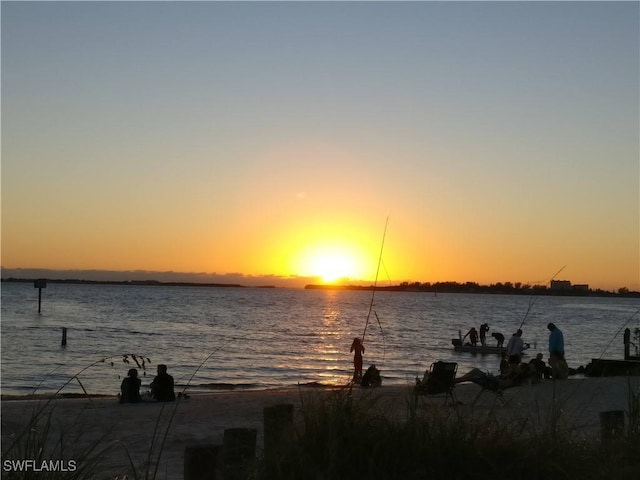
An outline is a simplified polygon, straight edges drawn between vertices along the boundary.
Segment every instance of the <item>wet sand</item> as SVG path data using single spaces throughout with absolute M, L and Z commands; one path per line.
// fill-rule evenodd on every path
M 156 439 L 156 452 L 171 420 L 159 464 L 157 477 L 178 480 L 183 478 L 184 449 L 189 446 L 207 444 L 222 444 L 224 429 L 243 427 L 257 429 L 258 455 L 263 443 L 263 408 L 280 404 L 293 404 L 296 423 L 302 424 L 301 405 L 336 394 L 334 389 L 306 387 L 253 391 L 228 391 L 190 395 L 188 399 L 166 404 L 153 403 L 119 404 L 116 397 L 35 399 L 3 399 L 1 403 L 2 425 L 2 449 L 4 453 L 18 434 L 24 430 L 34 412 L 41 409 L 51 413 L 52 438 L 61 431 L 72 449 L 98 439 L 110 448 L 101 458 L 99 478 L 115 478 L 131 472 L 130 457 L 138 468 L 145 468 L 152 440 Z M 598 436 L 600 431 L 600 412 L 615 410 L 627 411 L 629 407 L 629 385 L 636 393 L 640 387 L 640 377 L 578 378 L 556 382 L 545 380 L 535 385 L 527 385 L 505 390 L 505 405 L 491 392 L 482 392 L 479 386 L 467 383 L 457 385 L 455 392 L 459 407 L 474 415 L 495 414 L 501 421 L 526 420 L 531 431 L 544 431 L 554 417 L 560 426 L 579 435 Z M 375 389 L 353 389 L 354 394 L 376 396 L 376 406 L 389 420 L 402 421 L 407 418 L 407 406 L 412 396 L 411 385 L 403 386 L 385 386 Z M 454 408 L 445 405 L 443 396 L 428 397 L 418 396 L 417 412 L 431 411 L 435 408 Z M 66 459 L 74 459 L 78 464 L 84 460 L 70 450 Z M 82 433 L 79 441 L 70 442 L 74 433 Z M 157 461 L 157 454 L 153 453 L 152 462 Z M 3 460 L 16 457 L 3 455 Z

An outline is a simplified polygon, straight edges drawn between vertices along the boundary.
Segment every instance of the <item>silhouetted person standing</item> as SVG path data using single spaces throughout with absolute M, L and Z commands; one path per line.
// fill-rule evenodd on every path
M 479 332 L 481 346 L 485 346 L 486 342 L 486 335 L 489 330 L 489 327 L 487 323 L 483 323 L 480 327 Z
M 520 364 L 522 355 L 524 348 L 524 343 L 521 337 L 522 335 L 522 330 L 518 329 L 512 336 L 507 345 L 507 349 L 506 350 L 508 358 L 509 363 L 512 371 L 515 371 L 516 367 Z
M 552 371 L 552 375 L 554 379 L 567 379 L 568 368 L 565 359 L 564 340 L 562 331 L 556 327 L 554 323 L 549 323 L 546 327 L 550 330 L 549 341 L 549 361 Z
M 354 352 L 354 371 L 353 382 L 358 382 L 361 380 L 362 376 L 363 360 L 362 356 L 365 350 L 365 349 L 360 339 L 356 337 L 354 339 L 349 352 Z

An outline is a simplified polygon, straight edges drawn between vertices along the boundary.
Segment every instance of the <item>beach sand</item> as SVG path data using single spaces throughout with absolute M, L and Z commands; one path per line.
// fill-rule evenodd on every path
M 301 405 L 337 393 L 329 388 L 306 387 L 253 391 L 227 391 L 189 395 L 188 399 L 173 403 L 118 404 L 116 397 L 84 398 L 55 398 L 46 405 L 45 411 L 51 412 L 52 438 L 62 432 L 73 450 L 95 439 L 102 439 L 101 445 L 110 445 L 108 452 L 101 456 L 100 478 L 111 479 L 127 474 L 132 478 L 129 456 L 140 469 L 146 464 L 156 425 L 155 443 L 162 441 L 170 417 L 174 414 L 159 463 L 157 478 L 179 480 L 183 478 L 185 447 L 207 444 L 222 444 L 224 429 L 237 428 L 253 428 L 257 430 L 258 455 L 263 446 L 263 407 L 293 403 L 295 423 L 302 425 Z M 503 421 L 528 419 L 528 429 L 533 432 L 547 429 L 551 418 L 558 418 L 561 426 L 580 435 L 598 436 L 600 432 L 600 412 L 615 410 L 627 411 L 629 406 L 629 386 L 638 393 L 640 377 L 610 377 L 606 378 L 577 378 L 556 382 L 545 380 L 538 384 L 517 387 L 504 391 L 505 405 L 491 391 L 480 394 L 481 388 L 473 383 L 458 384 L 455 390 L 459 407 L 475 415 L 494 414 Z M 24 430 L 33 412 L 43 407 L 48 399 L 3 399 L 1 403 L 2 441 L 3 459 L 17 459 L 15 453 L 3 454 L 17 435 Z M 403 386 L 385 386 L 375 389 L 354 388 L 354 395 L 377 397 L 376 407 L 389 419 L 401 421 L 407 418 L 407 405 L 412 396 L 411 385 Z M 427 397 L 419 396 L 417 412 L 432 412 L 434 408 L 454 408 L 445 405 L 443 396 Z M 82 459 L 71 451 L 65 458 L 81 463 Z M 70 442 L 74 432 L 83 434 L 79 441 Z M 156 461 L 157 454 L 153 454 L 152 462 Z

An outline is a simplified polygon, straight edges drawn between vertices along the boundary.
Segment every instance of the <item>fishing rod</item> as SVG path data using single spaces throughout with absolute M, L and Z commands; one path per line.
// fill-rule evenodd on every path
M 362 337 L 361 343 L 364 344 L 364 341 L 368 325 L 372 311 L 373 307 L 376 290 L 380 268 L 382 261 L 382 256 L 386 234 L 389 218 L 388 216 L 386 219 L 383 235 L 377 268 L 375 278 L 371 300 Z
M 519 327 L 521 330 L 525 323 L 532 308 L 539 297 L 539 294 L 530 299 L 529 304 L 523 319 Z M 557 271 L 545 284 L 550 283 L 566 268 L 566 265 L 565 265 Z
M 378 323 L 382 337 L 383 343 L 383 351 L 382 364 L 380 365 L 384 365 L 386 354 L 386 341 L 383 328 L 382 327 L 380 320 L 377 314 L 374 310 L 374 314 L 378 322 Z
M 601 360 L 608 349 L 611 345 L 612 343 L 620 333 L 634 318 L 640 314 L 640 309 L 637 309 L 621 326 L 618 330 L 613 336 L 602 352 L 602 353 L 599 358 L 599 360 Z

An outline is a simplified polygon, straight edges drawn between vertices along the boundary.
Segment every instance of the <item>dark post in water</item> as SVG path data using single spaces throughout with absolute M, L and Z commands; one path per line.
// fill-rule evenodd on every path
M 39 292 L 38 303 L 38 312 L 40 315 L 41 311 L 41 297 L 42 289 L 47 287 L 46 286 L 46 279 L 39 279 L 34 281 L 34 288 L 38 288 Z
M 61 346 L 66 347 L 67 343 L 67 329 L 66 327 L 62 327 L 62 335 Z

